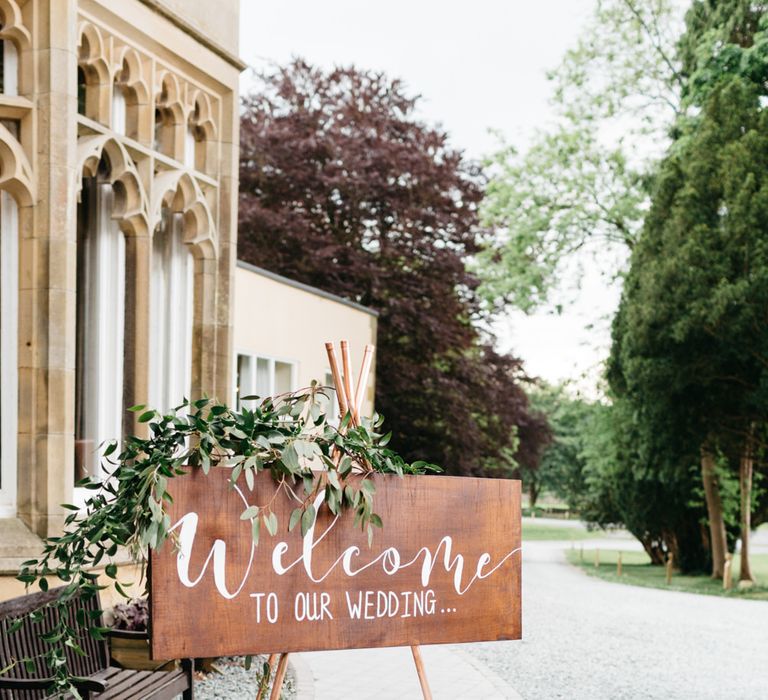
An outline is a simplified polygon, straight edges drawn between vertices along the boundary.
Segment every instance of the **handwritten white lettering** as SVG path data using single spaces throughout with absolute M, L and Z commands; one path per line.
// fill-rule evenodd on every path
M 340 519 L 337 515 L 316 539 L 316 517 L 302 539 L 301 555 L 287 565 L 283 560 L 290 548 L 286 541 L 278 542 L 273 548 L 271 562 L 274 572 L 282 576 L 301 563 L 309 580 L 315 583 L 321 583 L 339 567 L 346 576 L 351 578 L 378 564 L 386 575 L 393 576 L 421 560 L 421 584 L 425 589 L 429 586 L 435 567 L 441 564 L 445 572 L 453 572 L 453 588 L 459 596 L 465 594 L 476 581 L 488 578 L 521 549 L 516 548 L 506 554 L 494 564 L 491 555 L 485 551 L 479 556 L 472 577 L 464 583 L 465 556 L 456 552 L 453 538 L 446 534 L 434 548 L 422 546 L 411 559 L 404 561 L 399 550 L 394 547 L 388 547 L 368 562 L 356 565 L 361 555 L 360 548 L 353 545 L 346 548 L 322 574 L 315 572 L 313 565 L 313 552 L 319 543 L 329 535 Z M 189 571 L 190 561 L 200 517 L 193 511 L 183 516 L 172 526 L 171 530 L 179 529 L 179 551 L 177 557 L 177 573 L 182 584 L 188 587 L 195 587 L 202 579 L 210 562 L 213 561 L 213 574 L 215 587 L 223 598 L 232 599 L 241 592 L 250 574 L 254 562 L 255 545 L 251 545 L 249 560 L 239 585 L 234 591 L 228 590 L 226 582 L 226 542 L 216 538 L 196 578 L 192 578 Z M 320 494 L 315 503 L 316 511 L 320 509 L 324 495 Z M 240 489 L 234 487 L 244 504 L 248 504 Z M 412 614 L 417 614 L 415 598 L 412 607 Z M 406 600 L 404 616 L 408 616 L 408 606 Z M 365 606 L 366 611 L 369 604 L 366 599 Z M 370 605 L 376 606 L 375 599 Z

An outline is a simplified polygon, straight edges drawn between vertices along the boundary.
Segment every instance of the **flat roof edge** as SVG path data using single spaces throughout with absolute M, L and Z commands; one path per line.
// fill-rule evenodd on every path
M 237 267 L 241 268 L 275 281 L 300 290 L 341 304 L 375 317 L 379 317 L 379 312 L 356 302 L 354 302 L 337 295 L 289 278 L 270 271 L 242 260 L 237 259 Z
M 204 33 L 170 8 L 162 4 L 156 0 L 139 0 L 144 4 L 168 20 L 183 31 L 191 36 L 211 51 L 242 72 L 248 65 L 244 61 L 221 45 L 216 41 Z

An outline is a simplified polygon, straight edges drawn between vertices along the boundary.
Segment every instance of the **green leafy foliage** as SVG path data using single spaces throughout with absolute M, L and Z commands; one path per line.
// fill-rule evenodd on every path
M 529 147 L 522 152 L 504 145 L 485 163 L 491 176 L 481 211 L 483 223 L 495 231 L 478 257 L 476 268 L 482 280 L 480 295 L 492 306 L 508 302 L 527 312 L 550 302 L 555 287 L 562 285 L 575 255 L 598 254 L 609 278 L 622 270 L 627 253 L 637 241 L 648 204 L 648 183 L 664 145 L 669 142 L 669 129 L 681 113 L 681 74 L 675 48 L 683 16 L 678 3 L 673 0 L 606 0 L 597 3 L 589 24 L 552 75 L 554 121 L 536 133 Z
M 293 528 L 300 519 L 304 535 L 315 520 L 317 496 L 323 495 L 323 504 L 336 514 L 348 509 L 354 510 L 354 521 L 371 539 L 374 527 L 382 527 L 381 519 L 373 510 L 375 487 L 369 477 L 376 473 L 401 475 L 440 471 L 437 466 L 423 462 L 410 464 L 387 446 L 388 435 L 379 431 L 383 420 L 378 414 L 343 433 L 328 422 L 323 407 L 330 403 L 320 400 L 327 389 L 315 383 L 309 389 L 275 399 L 268 398 L 256 407 L 237 411 L 207 398 L 184 402 L 166 415 L 139 405 L 133 408 L 148 425 L 148 437 L 128 436 L 118 457 L 114 441 L 103 450 L 104 481 L 83 480 L 78 485 L 91 491 L 83 510 L 70 509 L 62 536 L 46 538 L 42 556 L 25 562 L 17 578 L 25 584 L 47 590 L 50 576 L 65 585 L 62 594 L 46 606 L 55 609 L 53 630 L 42 636 L 49 646 L 42 661 L 55 681 L 52 693 L 69 692 L 79 698 L 66 664 L 65 647 L 83 653 L 78 640 L 86 633 L 100 640 L 108 630 L 98 626 L 102 611 L 73 621 L 64 611 L 74 597 L 92 598 L 102 587 L 93 568 L 106 562 L 105 574 L 114 580 L 117 592 L 129 599 L 114 559 L 120 549 L 126 548 L 134 562 L 146 562 L 149 549 L 159 549 L 169 537 L 170 518 L 165 508 L 171 499 L 167 491 L 169 480 L 184 474 L 186 465 L 208 473 L 211 467 L 228 468 L 233 484 L 242 478 L 251 490 L 256 473 L 269 471 L 277 484 L 275 495 L 285 488 L 303 494 L 301 506 L 292 512 L 289 523 Z M 278 531 L 278 517 L 272 509 L 274 498 L 268 503 L 248 507 L 240 517 L 252 522 L 253 541 L 257 544 L 262 525 L 272 536 Z M 31 621 L 42 621 L 41 608 L 29 614 Z M 353 473 L 363 477 L 359 488 L 348 479 Z M 19 628 L 20 619 L 11 624 L 10 634 Z
M 768 79 L 768 4 L 751 0 L 695 0 L 686 14 L 686 31 L 679 43 L 679 51 L 685 76 L 683 95 L 686 104 L 701 106 L 706 103 L 711 94 L 732 78 L 737 77 L 754 86 L 761 94 L 766 94 Z
M 380 73 L 348 67 L 323 70 L 298 58 L 287 65 L 272 68 L 259 77 L 257 90 L 244 100 L 240 128 L 238 255 L 245 260 L 377 310 L 377 374 L 387 380 L 377 382 L 375 402 L 388 417 L 393 446 L 410 461 L 437 460 L 449 474 L 482 476 L 485 464 L 510 448 L 515 426 L 533 425 L 523 388 L 527 379 L 519 359 L 498 353 L 487 333 L 491 319 L 476 292 L 478 281 L 466 264 L 477 253 L 484 231 L 477 214 L 486 183 L 480 169 L 451 147 L 447 133 L 418 119 L 418 99 L 410 95 L 402 82 Z M 521 449 L 541 437 L 532 427 L 519 435 Z
M 599 243 L 603 252 L 606 245 L 631 248 L 637 236 L 647 196 L 643 187 L 643 173 L 631 165 L 621 147 L 609 148 L 600 143 L 595 124 L 563 125 L 551 133 L 542 133 L 523 155 L 507 146 L 485 163 L 493 174 L 482 207 L 483 222 L 495 230 L 495 235 L 477 256 L 476 268 L 483 281 L 480 294 L 493 306 L 508 303 L 528 313 L 545 304 L 566 260 L 592 242 Z
M 696 119 L 681 126 L 681 134 L 661 167 L 643 234 L 633 254 L 620 309 L 614 324 L 610 377 L 613 390 L 628 403 L 640 448 L 640 457 L 661 483 L 681 479 L 704 451 L 727 456 L 734 466 L 752 429 L 764 437 L 768 395 L 768 326 L 765 321 L 768 293 L 768 114 L 760 103 L 761 88 L 739 76 L 731 76 L 714 86 Z M 726 471 L 721 468 L 719 481 L 725 519 L 733 540 L 735 500 Z
M 546 415 L 552 431 L 551 441 L 544 447 L 536 470 L 522 470 L 523 485 L 528 492 L 532 508 L 539 493 L 546 492 L 553 494 L 567 502 L 570 508 L 578 512 L 583 506 L 582 500 L 586 490 L 585 478 L 586 462 L 585 453 L 593 422 L 601 407 L 595 403 L 573 394 L 565 385 L 553 386 L 542 384 L 530 393 L 532 407 Z

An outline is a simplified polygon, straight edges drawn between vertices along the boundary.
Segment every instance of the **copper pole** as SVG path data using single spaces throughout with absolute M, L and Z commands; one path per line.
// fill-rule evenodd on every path
M 354 407 L 354 394 L 352 388 L 352 374 L 349 347 L 348 341 L 342 340 L 340 343 L 341 348 L 343 371 L 344 389 L 346 396 L 348 406 L 348 410 L 351 415 L 351 423 L 356 426 L 357 422 Z
M 331 371 L 339 404 L 339 408 L 341 415 L 341 419 L 347 413 L 348 407 L 347 401 L 341 374 L 335 352 L 334 345 L 332 342 L 326 342 L 325 345 L 328 356 Z

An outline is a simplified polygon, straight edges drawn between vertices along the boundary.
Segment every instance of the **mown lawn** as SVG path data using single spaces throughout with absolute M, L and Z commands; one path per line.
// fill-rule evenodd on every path
M 733 588 L 729 591 L 723 590 L 722 581 L 716 581 L 705 575 L 683 575 L 674 571 L 671 584 L 666 584 L 664 567 L 651 565 L 649 558 L 644 552 L 622 552 L 622 576 L 617 575 L 618 550 L 599 550 L 599 567 L 595 567 L 595 554 L 593 550 L 584 550 L 583 556 L 577 548 L 566 552 L 567 559 L 570 563 L 580 567 L 588 574 L 612 582 L 671 590 L 748 599 L 768 600 L 768 554 L 751 555 L 752 572 L 758 584 L 753 588 L 742 590 L 737 589 L 739 560 L 739 555 L 735 556 L 733 562 Z
M 523 521 L 522 526 L 522 536 L 523 540 L 563 540 L 568 541 L 589 539 L 605 537 L 605 533 L 601 531 L 589 531 L 583 526 L 574 527 L 535 523 L 530 521 Z

